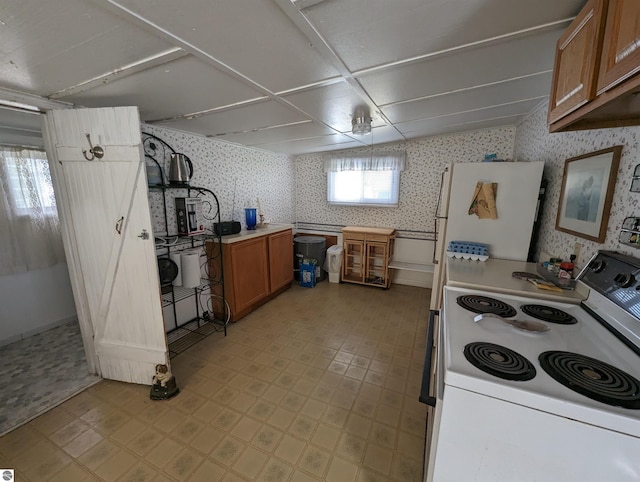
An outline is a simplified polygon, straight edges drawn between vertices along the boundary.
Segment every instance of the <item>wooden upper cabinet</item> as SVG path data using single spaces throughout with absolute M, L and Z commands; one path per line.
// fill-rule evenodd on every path
M 548 123 L 551 124 L 595 98 L 600 54 L 600 47 L 604 32 L 606 0 L 590 0 L 561 37 L 558 41 L 557 45 L 549 108 Z
M 550 133 L 586 129 L 611 128 L 640 125 L 640 0 L 590 0 L 559 40 L 550 99 L 548 120 Z
M 609 4 L 606 19 L 606 33 L 603 43 L 601 63 L 597 87 L 598 95 L 617 85 L 621 82 L 640 71 L 640 0 L 609 0 Z

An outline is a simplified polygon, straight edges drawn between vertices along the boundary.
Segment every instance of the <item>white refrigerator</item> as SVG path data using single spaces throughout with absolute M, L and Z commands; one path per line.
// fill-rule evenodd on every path
M 443 176 L 436 217 L 436 240 L 434 256 L 434 272 L 431 303 L 431 309 L 438 310 L 441 306 L 442 287 L 445 283 L 446 250 L 450 241 L 462 241 L 483 243 L 489 245 L 489 258 L 527 261 L 528 254 L 537 212 L 544 165 L 543 161 L 537 162 L 489 162 L 457 163 L 451 164 Z M 481 219 L 469 211 L 478 182 L 498 184 L 495 194 L 496 219 Z

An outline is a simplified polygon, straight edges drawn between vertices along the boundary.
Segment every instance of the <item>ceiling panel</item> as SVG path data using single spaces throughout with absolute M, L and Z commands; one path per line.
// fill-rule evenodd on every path
M 549 95 L 549 87 L 551 80 L 551 72 L 538 75 L 494 84 L 483 87 L 430 97 L 422 100 L 389 105 L 381 109 L 392 122 L 404 122 L 428 117 L 432 117 L 490 107 L 494 105 L 511 103 L 527 99 L 539 99 L 539 103 L 544 97 Z
M 180 119 L 158 123 L 157 125 L 206 135 L 215 136 L 222 134 L 240 133 L 280 125 L 288 124 L 307 120 L 303 115 L 274 101 L 264 101 L 258 103 L 218 112 L 189 119 Z
M 2 40 L 0 50 L 0 77 L 3 86 L 46 96 L 123 66 L 148 57 L 170 48 L 171 44 L 125 22 L 89 1 L 77 0 L 59 0 L 50 2 L 38 0 L 3 0 L 0 13 Z
M 514 115 L 493 119 L 483 120 L 466 123 L 450 125 L 433 123 L 435 124 L 424 128 L 412 138 L 419 138 L 433 136 L 449 135 L 449 134 L 499 127 L 514 125 L 522 119 L 523 115 Z M 467 159 L 466 161 L 480 160 L 478 159 Z
M 310 121 L 303 121 L 303 123 L 265 129 L 257 131 L 246 132 L 235 134 L 229 134 L 217 136 L 216 139 L 228 141 L 241 144 L 254 146 L 266 143 L 277 143 L 289 140 L 296 140 L 329 135 L 333 133 L 333 131 L 322 125 L 314 123 Z
M 365 145 L 378 144 L 382 143 L 395 142 L 404 140 L 402 134 L 393 126 L 381 126 L 377 127 L 373 127 L 371 133 L 360 135 L 353 135 L 350 130 L 345 132 L 345 134 L 355 139 Z
M 559 1 L 555 0 L 521 1 L 507 0 L 363 0 L 337 1 L 327 0 L 304 10 L 305 15 L 325 39 L 335 48 L 338 55 L 352 71 L 380 65 L 491 38 L 574 16 L 586 0 Z
M 300 154 L 348 149 L 362 147 L 362 144 L 346 136 L 339 134 L 333 134 L 328 136 L 284 142 L 264 144 L 258 147 L 275 152 L 289 154 Z
M 291 21 L 273 1 L 237 0 L 192 0 L 187 3 L 170 0 L 158 1 L 151 9 L 148 0 L 122 0 L 117 2 L 131 9 L 168 32 L 186 41 L 273 92 L 281 91 L 336 76 L 338 72 L 328 61 L 323 58 Z
M 431 59 L 359 78 L 360 82 L 379 106 L 396 102 L 460 89 L 551 70 L 553 66 L 555 46 L 557 39 L 562 33 L 561 28 L 494 44 L 461 51 L 448 55 L 439 56 Z
M 99 86 L 90 90 L 62 98 L 63 100 L 90 107 L 106 106 L 139 105 L 142 121 L 156 120 L 201 111 L 261 97 L 260 92 L 192 56 L 188 56 Z
M 287 100 L 305 112 L 335 129 L 342 132 L 351 131 L 353 114 L 356 108 L 362 106 L 366 107 L 373 118 L 372 126 L 380 125 L 381 119 L 374 114 L 375 105 L 366 104 L 358 94 L 345 81 L 289 95 L 282 96 Z
M 427 118 L 421 120 L 397 124 L 397 128 L 408 138 L 420 137 L 424 135 L 431 135 L 424 132 L 430 132 L 435 128 L 441 128 L 453 127 L 467 124 L 470 129 L 477 129 L 472 125 L 487 121 L 498 121 L 502 119 L 524 116 L 540 104 L 540 100 L 527 100 L 521 102 L 492 107 L 485 109 L 478 110 L 437 117 Z M 501 122 L 501 126 L 509 122 Z

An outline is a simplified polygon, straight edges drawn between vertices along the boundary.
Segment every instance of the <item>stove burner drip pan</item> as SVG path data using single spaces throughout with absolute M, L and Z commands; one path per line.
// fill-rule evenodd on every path
M 539 361 L 544 371 L 557 381 L 572 390 L 594 400 L 613 406 L 617 406 L 629 409 L 640 409 L 640 381 L 623 371 L 604 362 L 583 355 L 561 351 L 548 351 L 539 355 Z
M 457 304 L 470 311 L 477 313 L 490 313 L 498 315 L 504 318 L 514 317 L 517 314 L 516 309 L 509 305 L 499 300 L 493 298 L 477 295 L 464 295 L 458 297 L 456 300 Z
M 520 309 L 526 314 L 533 317 L 547 322 L 566 325 L 574 324 L 578 323 L 575 317 L 559 309 L 543 305 L 535 304 L 520 305 Z
M 464 351 L 465 358 L 473 365 L 484 372 L 503 379 L 515 381 L 525 381 L 530 380 L 536 376 L 536 370 L 532 363 L 520 354 L 503 346 L 485 342 L 474 342 L 465 346 Z

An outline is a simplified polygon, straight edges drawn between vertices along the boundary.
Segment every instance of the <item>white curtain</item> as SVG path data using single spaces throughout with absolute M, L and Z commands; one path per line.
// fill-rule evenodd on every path
M 0 275 L 5 275 L 49 267 L 65 260 L 55 199 L 48 162 L 44 151 L 22 148 L 0 146 Z
M 324 172 L 359 171 L 403 171 L 405 167 L 406 152 L 376 152 L 372 154 L 361 153 L 335 154 L 326 155 L 324 159 Z

